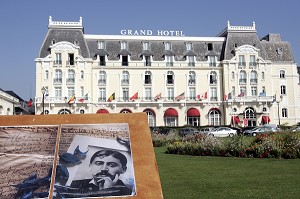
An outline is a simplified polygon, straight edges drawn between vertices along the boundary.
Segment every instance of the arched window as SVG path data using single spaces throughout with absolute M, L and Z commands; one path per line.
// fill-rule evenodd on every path
M 255 71 L 251 71 L 250 78 L 250 83 L 255 84 L 257 83 L 257 72 Z
M 288 117 L 288 113 L 287 108 L 282 108 L 282 117 L 287 118 Z
M 284 70 L 280 70 L 280 78 L 285 78 L 285 71 Z
M 221 114 L 220 110 L 216 108 L 212 108 L 209 112 L 208 114 L 209 118 L 209 125 L 217 126 L 221 125 Z
M 190 71 L 189 74 L 189 80 L 188 81 L 189 85 L 195 85 L 196 83 L 196 75 L 194 71 Z
M 121 84 L 124 85 L 128 85 L 129 83 L 129 72 L 127 71 L 123 71 L 122 74 Z
M 149 109 L 146 109 L 142 112 L 146 112 L 146 113 L 148 117 L 148 123 L 150 127 L 155 127 L 156 125 L 156 119 L 155 112 L 153 110 Z
M 57 113 L 60 114 L 71 114 L 71 111 L 67 109 L 62 109 Z
M 210 74 L 209 82 L 210 81 L 209 83 L 212 84 L 217 84 L 217 75 L 215 71 L 211 71 Z
M 256 126 L 257 124 L 257 117 L 256 113 L 252 107 L 249 107 L 245 109 L 244 114 L 244 120 L 245 118 L 247 122 L 247 126 Z
M 190 108 L 187 112 L 187 124 L 189 125 L 196 126 L 200 126 L 200 112 L 195 108 Z
M 99 74 L 98 84 L 106 84 L 106 72 L 104 71 L 100 71 Z
M 166 110 L 164 114 L 164 120 L 165 126 L 177 126 L 178 124 L 178 112 L 174 109 L 172 108 L 170 108 Z
M 280 89 L 281 88 L 280 92 L 281 90 L 281 95 L 286 95 L 286 86 L 285 85 L 281 85 Z
M 262 80 L 266 79 L 265 78 L 265 73 L 263 72 L 262 71 L 261 76 Z
M 0 105 L 0 115 L 2 115 L 3 107 L 4 106 Z
M 48 80 L 49 78 L 49 71 L 47 69 L 45 72 L 45 79 Z
M 239 83 L 244 83 L 244 85 L 247 81 L 246 73 L 243 69 L 241 72 L 240 70 L 240 74 Z
M 131 113 L 133 112 L 129 109 L 123 109 L 119 112 L 122 113 Z
M 81 71 L 80 73 L 80 77 L 83 81 L 84 77 L 84 71 Z
M 68 72 L 67 84 L 68 83 L 73 83 L 71 84 L 75 83 L 75 71 L 73 69 L 69 69 Z
M 55 83 L 62 83 L 62 71 L 60 69 L 56 69 L 55 72 L 54 84 Z

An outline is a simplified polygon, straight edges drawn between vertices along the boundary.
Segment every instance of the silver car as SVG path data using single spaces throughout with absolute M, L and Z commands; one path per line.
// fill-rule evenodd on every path
M 214 129 L 208 133 L 208 135 L 218 137 L 232 137 L 236 135 L 237 135 L 237 130 L 229 128 L 230 127 L 218 127 Z

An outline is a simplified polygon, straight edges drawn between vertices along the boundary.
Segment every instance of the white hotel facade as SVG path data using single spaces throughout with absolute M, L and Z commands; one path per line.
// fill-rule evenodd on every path
M 49 17 L 48 31 L 40 50 L 39 57 L 35 59 L 36 67 L 36 89 L 35 106 L 36 114 L 41 114 L 44 109 L 44 114 L 81 114 L 146 112 L 149 119 L 149 126 L 182 126 L 188 124 L 196 126 L 213 125 L 257 126 L 264 123 L 286 124 L 293 125 L 300 121 L 300 95 L 299 76 L 297 68 L 289 42 L 282 41 L 279 34 L 270 34 L 260 39 L 256 33 L 255 22 L 250 26 L 233 26 L 228 22 L 226 27 L 217 37 L 185 37 L 182 31 L 160 31 L 158 36 L 153 36 L 154 31 L 146 30 L 121 30 L 122 35 L 95 35 L 85 34 L 81 17 L 79 22 L 66 22 L 54 21 Z M 72 103 L 67 103 L 74 94 L 76 100 Z M 43 100 L 43 95 L 41 91 L 43 87 L 47 90 Z

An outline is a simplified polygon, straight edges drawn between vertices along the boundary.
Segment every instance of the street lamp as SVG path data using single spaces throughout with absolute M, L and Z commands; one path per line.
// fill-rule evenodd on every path
M 276 100 L 276 101 L 278 108 L 278 120 L 279 128 L 281 124 L 280 121 L 280 107 L 279 106 L 280 102 L 282 102 L 283 97 L 284 96 L 280 95 L 280 99 L 278 100 Z
M 45 87 L 42 87 L 41 91 L 43 96 L 42 102 L 42 106 L 43 110 L 42 114 L 44 114 L 44 101 L 46 89 Z

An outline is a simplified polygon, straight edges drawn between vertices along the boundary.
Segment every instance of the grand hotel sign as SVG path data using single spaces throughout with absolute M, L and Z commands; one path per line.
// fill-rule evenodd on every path
M 186 35 L 182 32 L 184 31 L 168 30 L 159 30 L 155 31 L 149 30 L 126 30 L 124 29 L 120 31 L 121 35 L 127 35 L 144 36 L 150 36 L 154 35 L 159 36 L 184 36 Z

